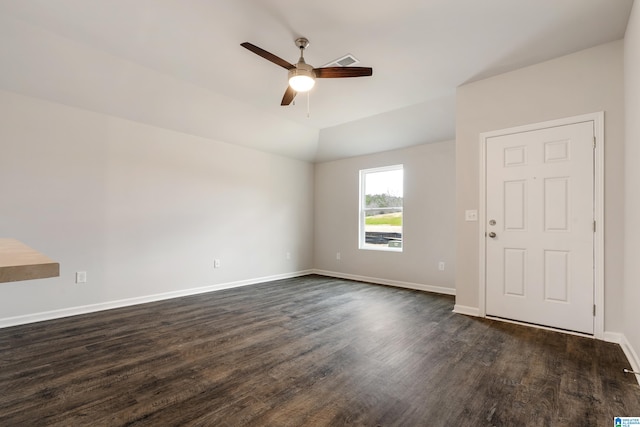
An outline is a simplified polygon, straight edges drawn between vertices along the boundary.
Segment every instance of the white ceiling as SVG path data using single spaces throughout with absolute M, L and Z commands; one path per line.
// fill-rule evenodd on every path
M 310 161 L 323 161 L 455 138 L 455 88 L 461 84 L 512 70 L 623 37 L 633 0 L 397 0 L 393 2 L 372 2 L 368 0 L 328 0 L 320 1 L 284 0 L 0 0 L 0 88 L 179 131 Z M 349 53 L 374 70 L 373 77 L 319 80 L 308 98 L 311 117 L 307 117 L 307 96 L 298 95 L 296 106 L 280 107 L 288 72 L 239 46 L 246 40 L 295 64 L 298 53 L 293 41 L 302 35 L 311 41 L 304 58 L 316 68 Z

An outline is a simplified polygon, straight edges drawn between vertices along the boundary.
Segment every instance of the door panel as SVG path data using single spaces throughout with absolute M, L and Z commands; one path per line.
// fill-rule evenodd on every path
M 486 311 L 488 315 L 593 334 L 594 277 L 593 262 L 594 237 L 593 230 L 594 208 L 593 121 L 486 138 L 486 233 L 495 233 L 495 237 L 486 237 Z

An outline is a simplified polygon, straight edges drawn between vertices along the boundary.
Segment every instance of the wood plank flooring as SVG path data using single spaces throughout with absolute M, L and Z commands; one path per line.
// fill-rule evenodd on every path
M 614 416 L 640 416 L 640 388 L 632 375 L 621 372 L 628 364 L 619 346 L 595 340 L 499 322 L 452 314 L 453 297 L 315 276 L 308 276 L 5 329 L 0 330 L 0 426 L 426 426 L 611 426 Z

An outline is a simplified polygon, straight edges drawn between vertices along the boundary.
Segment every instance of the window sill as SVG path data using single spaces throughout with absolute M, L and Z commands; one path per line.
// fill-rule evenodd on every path
M 365 246 L 360 246 L 359 249 L 362 250 L 378 251 L 387 252 L 392 252 L 401 253 L 403 252 L 403 248 L 385 247 Z

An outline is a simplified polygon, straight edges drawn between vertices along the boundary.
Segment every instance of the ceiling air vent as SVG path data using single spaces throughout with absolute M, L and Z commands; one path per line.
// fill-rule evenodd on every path
M 359 60 L 352 55 L 348 54 L 331 62 L 327 64 L 323 65 L 323 67 L 346 67 L 354 65 L 360 62 Z

